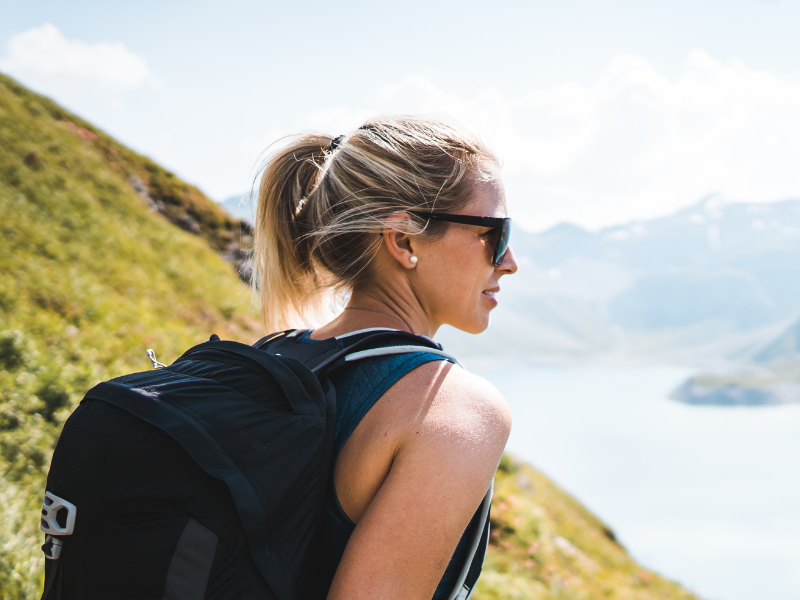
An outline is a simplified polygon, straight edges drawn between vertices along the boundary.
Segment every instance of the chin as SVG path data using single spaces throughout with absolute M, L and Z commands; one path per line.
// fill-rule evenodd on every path
M 489 315 L 487 314 L 462 323 L 458 325 L 452 325 L 455 327 L 467 333 L 474 334 L 478 334 L 483 332 L 489 327 L 491 319 Z

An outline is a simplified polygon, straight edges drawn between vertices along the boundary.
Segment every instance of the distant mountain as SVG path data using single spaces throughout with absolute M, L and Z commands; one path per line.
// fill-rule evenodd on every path
M 245 194 L 234 195 L 227 198 L 218 204 L 231 215 L 236 218 L 247 223 L 252 226 L 254 221 L 253 214 L 254 198 L 251 200 L 250 194 L 244 193 Z
M 728 359 L 752 352 L 800 313 L 800 199 L 766 204 L 729 203 L 717 196 L 712 196 L 669 217 L 631 223 L 592 232 L 565 223 L 539 234 L 515 230 L 511 242 L 522 266 L 517 275 L 501 280 L 500 306 L 495 312 L 493 325 L 477 344 L 454 330 L 443 334 L 453 349 L 473 354 L 500 353 L 548 361 L 598 358 L 678 360 L 692 364 Z
M 792 325 L 754 354 L 753 358 L 756 363 L 770 363 L 790 361 L 800 361 L 800 320 Z
M 543 269 L 550 279 L 587 278 L 586 270 L 596 274 L 602 268 L 616 271 L 619 288 L 607 304 L 609 321 L 625 328 L 642 330 L 689 326 L 712 319 L 727 322 L 738 328 L 747 329 L 793 317 L 800 309 L 800 199 L 761 205 L 727 203 L 717 197 L 712 197 L 669 217 L 609 228 L 595 233 L 585 232 L 574 226 L 560 226 L 541 234 L 524 237 L 517 246 L 517 253 Z

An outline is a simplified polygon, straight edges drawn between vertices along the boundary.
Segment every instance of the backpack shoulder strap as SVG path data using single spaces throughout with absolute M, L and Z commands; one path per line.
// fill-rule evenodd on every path
M 460 364 L 453 356 L 439 349 L 418 345 L 399 345 L 395 346 L 390 346 L 373 348 L 349 353 L 344 357 L 345 362 L 350 362 L 372 357 L 410 353 L 423 352 L 440 356 L 456 364 Z
M 280 332 L 273 333 L 263 337 L 253 344 L 253 347 L 260 349 L 268 344 L 274 340 L 287 337 L 293 337 L 302 332 L 302 330 L 287 330 Z
M 422 352 L 438 355 L 455 364 L 460 364 L 453 356 L 445 352 L 440 344 L 425 336 L 387 328 L 374 328 L 346 334 L 325 340 L 316 341 L 312 344 L 297 344 L 292 340 L 308 330 L 290 330 L 269 335 L 254 344 L 255 348 L 271 354 L 287 356 L 297 359 L 318 376 L 333 367 L 338 367 L 347 363 L 374 357 Z
M 401 331 L 384 331 L 369 335 L 357 340 L 329 356 L 317 364 L 311 367 L 312 372 L 318 374 L 340 361 L 347 363 L 373 357 L 421 352 L 436 354 L 454 363 L 459 364 L 455 358 L 443 351 L 442 346 L 429 338 Z

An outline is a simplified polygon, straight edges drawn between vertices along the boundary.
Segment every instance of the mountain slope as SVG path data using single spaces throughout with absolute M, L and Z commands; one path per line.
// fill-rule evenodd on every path
M 168 363 L 213 332 L 230 339 L 253 342 L 261 331 L 248 309 L 248 291 L 229 262 L 231 244 L 244 245 L 237 236 L 250 234 L 199 192 L 144 158 L 140 157 L 46 99 L 0 75 L 0 331 L 0 598 L 38 599 L 42 581 L 41 534 L 38 519 L 47 468 L 60 428 L 85 391 L 97 382 L 120 374 L 151 368 L 144 349 L 154 347 L 160 360 Z M 491 547 L 479 594 L 481 598 L 653 598 L 695 598 L 680 588 L 639 567 L 614 541 L 608 530 L 575 501 L 531 469 L 505 458 L 498 476 Z
M 800 362 L 800 320 L 782 332 L 779 336 L 768 343 L 753 356 L 754 361 L 758 363 L 762 363 L 791 361 Z
M 218 204 L 229 214 L 235 218 L 245 222 L 252 226 L 253 222 L 253 205 L 254 199 L 252 199 L 250 194 L 241 194 L 228 197 Z
M 41 540 L 36 518 L 53 445 L 66 416 L 87 389 L 100 380 L 149 367 L 144 350 L 153 347 L 162 361 L 169 362 L 213 332 L 244 341 L 257 339 L 260 329 L 248 310 L 249 291 L 221 255 L 239 242 L 239 225 L 199 192 L 148 160 L 137 155 L 49 101 L 2 77 L 0 81 L 0 302 L 0 592 L 1 598 L 33 598 L 40 592 Z M 151 202 L 161 202 L 164 208 L 154 212 L 141 196 L 143 185 Z
M 209 246 L 222 254 L 228 262 L 237 265 L 244 256 L 243 250 L 249 247 L 251 230 L 249 223 L 233 217 L 215 203 L 210 201 L 196 188 L 187 184 L 149 159 L 130 150 L 84 120 L 68 112 L 47 98 L 31 93 L 12 79 L 0 74 L 0 81 L 5 93 L 14 95 L 20 102 L 16 109 L 7 113 L 6 117 L 20 119 L 6 124 L 6 133 L 12 136 L 3 140 L 6 145 L 24 153 L 18 157 L 29 169 L 36 170 L 57 164 L 61 167 L 67 166 L 68 155 L 79 147 L 77 141 L 83 142 L 83 150 L 91 149 L 92 153 L 103 162 L 108 173 L 124 180 L 151 212 L 159 214 L 173 224 L 206 240 Z M 68 143 L 60 149 L 56 140 L 47 140 L 55 145 L 42 145 L 43 139 L 26 139 L 26 125 L 32 120 L 39 122 L 45 120 L 58 126 L 60 133 L 69 132 L 71 136 L 60 136 L 62 142 L 68 139 Z M 15 162 L 4 163 L 5 175 L 11 183 L 17 179 Z

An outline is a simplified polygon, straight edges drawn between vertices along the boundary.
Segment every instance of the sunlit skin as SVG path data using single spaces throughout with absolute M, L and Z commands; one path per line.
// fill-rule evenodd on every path
M 343 511 L 356 524 L 328 595 L 329 600 L 430 600 L 462 534 L 492 481 L 511 427 L 511 415 L 503 397 L 487 382 L 450 363 L 438 361 L 419 366 L 391 387 L 361 421 L 341 451 L 335 469 L 335 485 Z M 499 267 L 491 265 L 493 234 L 486 228 L 450 224 L 443 236 L 432 241 L 404 234 L 389 226 L 384 232 L 370 281 L 354 291 L 348 306 L 372 310 L 345 310 L 340 317 L 311 334 L 313 339 L 323 339 L 369 327 L 393 327 L 432 337 L 443 323 L 475 334 L 488 327 L 490 311 L 497 305 L 500 278 L 518 270 L 513 251 L 509 249 Z M 499 180 L 476 183 L 471 200 L 459 214 L 501 217 L 507 216 L 503 184 Z M 400 212 L 392 217 L 398 225 L 408 216 Z

